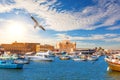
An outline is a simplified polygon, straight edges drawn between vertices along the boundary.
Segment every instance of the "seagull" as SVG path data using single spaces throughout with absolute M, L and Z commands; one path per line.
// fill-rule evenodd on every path
M 32 16 L 31 15 L 31 19 L 35 22 L 34 28 L 38 27 L 37 26 L 43 30 L 45 31 L 45 30 L 42 25 L 39 24 L 36 19 Z

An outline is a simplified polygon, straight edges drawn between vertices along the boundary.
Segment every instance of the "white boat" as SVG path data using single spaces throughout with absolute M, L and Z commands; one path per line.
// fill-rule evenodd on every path
M 79 56 L 75 56 L 71 58 L 73 59 L 71 60 L 77 61 L 81 61 L 80 57 Z
M 35 61 L 53 61 L 55 59 L 52 57 L 52 53 L 49 51 L 47 52 L 38 52 L 33 56 L 25 56 L 25 58 Z
M 4 60 L 17 59 L 18 57 L 18 55 L 16 54 L 9 55 L 5 53 L 4 54 L 0 56 L 0 59 Z
M 31 62 L 29 60 L 23 59 L 16 59 L 15 58 L 14 63 L 19 64 L 29 64 Z
M 84 57 L 78 56 L 74 56 L 72 59 L 72 60 L 77 61 L 86 61 L 86 58 Z
M 74 61 L 83 61 L 79 58 L 73 58 Z
M 98 56 L 92 55 L 90 57 L 89 55 L 87 59 L 93 61 L 94 61 L 98 60 Z

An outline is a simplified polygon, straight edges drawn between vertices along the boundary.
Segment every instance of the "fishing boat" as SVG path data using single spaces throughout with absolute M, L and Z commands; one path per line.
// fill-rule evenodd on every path
M 19 57 L 7 56 L 0 56 L 0 59 L 5 60 L 16 59 Z
M 82 54 L 80 55 L 79 56 L 81 61 L 86 61 L 87 60 L 87 56 L 83 54 Z
M 87 60 L 94 61 L 98 60 L 98 56 L 94 55 L 90 55 L 92 56 L 88 56 L 87 59 Z
M 9 55 L 5 53 L 4 54 L 0 56 L 0 59 L 4 60 L 17 59 L 18 57 L 18 55 L 16 54 Z
M 23 64 L 17 64 L 12 61 L 8 61 L 0 60 L 0 68 L 15 69 L 22 69 L 23 68 Z
M 25 58 L 33 61 L 53 61 L 55 59 L 52 57 L 52 53 L 49 51 L 47 52 L 37 52 L 35 55 L 31 56 L 25 56 Z
M 120 59 L 117 55 L 116 58 L 111 57 L 107 56 L 106 58 L 105 56 L 105 60 L 108 64 L 108 66 L 107 70 L 111 70 L 120 71 Z
M 79 56 L 76 56 L 72 57 L 72 60 L 77 61 L 81 61 L 84 60 L 79 57 Z
M 71 58 L 67 55 L 62 55 L 58 58 L 61 60 L 69 60 Z
M 74 61 L 83 61 L 79 58 L 73 58 Z

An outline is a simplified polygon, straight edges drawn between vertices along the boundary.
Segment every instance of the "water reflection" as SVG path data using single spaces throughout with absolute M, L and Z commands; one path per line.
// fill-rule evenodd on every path
M 116 71 L 108 71 L 108 76 L 109 76 L 115 80 L 120 80 L 120 72 Z

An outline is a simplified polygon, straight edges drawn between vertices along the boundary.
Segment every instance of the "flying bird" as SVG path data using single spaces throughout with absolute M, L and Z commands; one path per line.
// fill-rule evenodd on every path
M 37 26 L 43 30 L 45 31 L 45 30 L 42 25 L 40 25 L 36 19 L 32 16 L 31 17 L 31 18 L 34 22 L 35 23 L 34 28 L 38 27 Z

